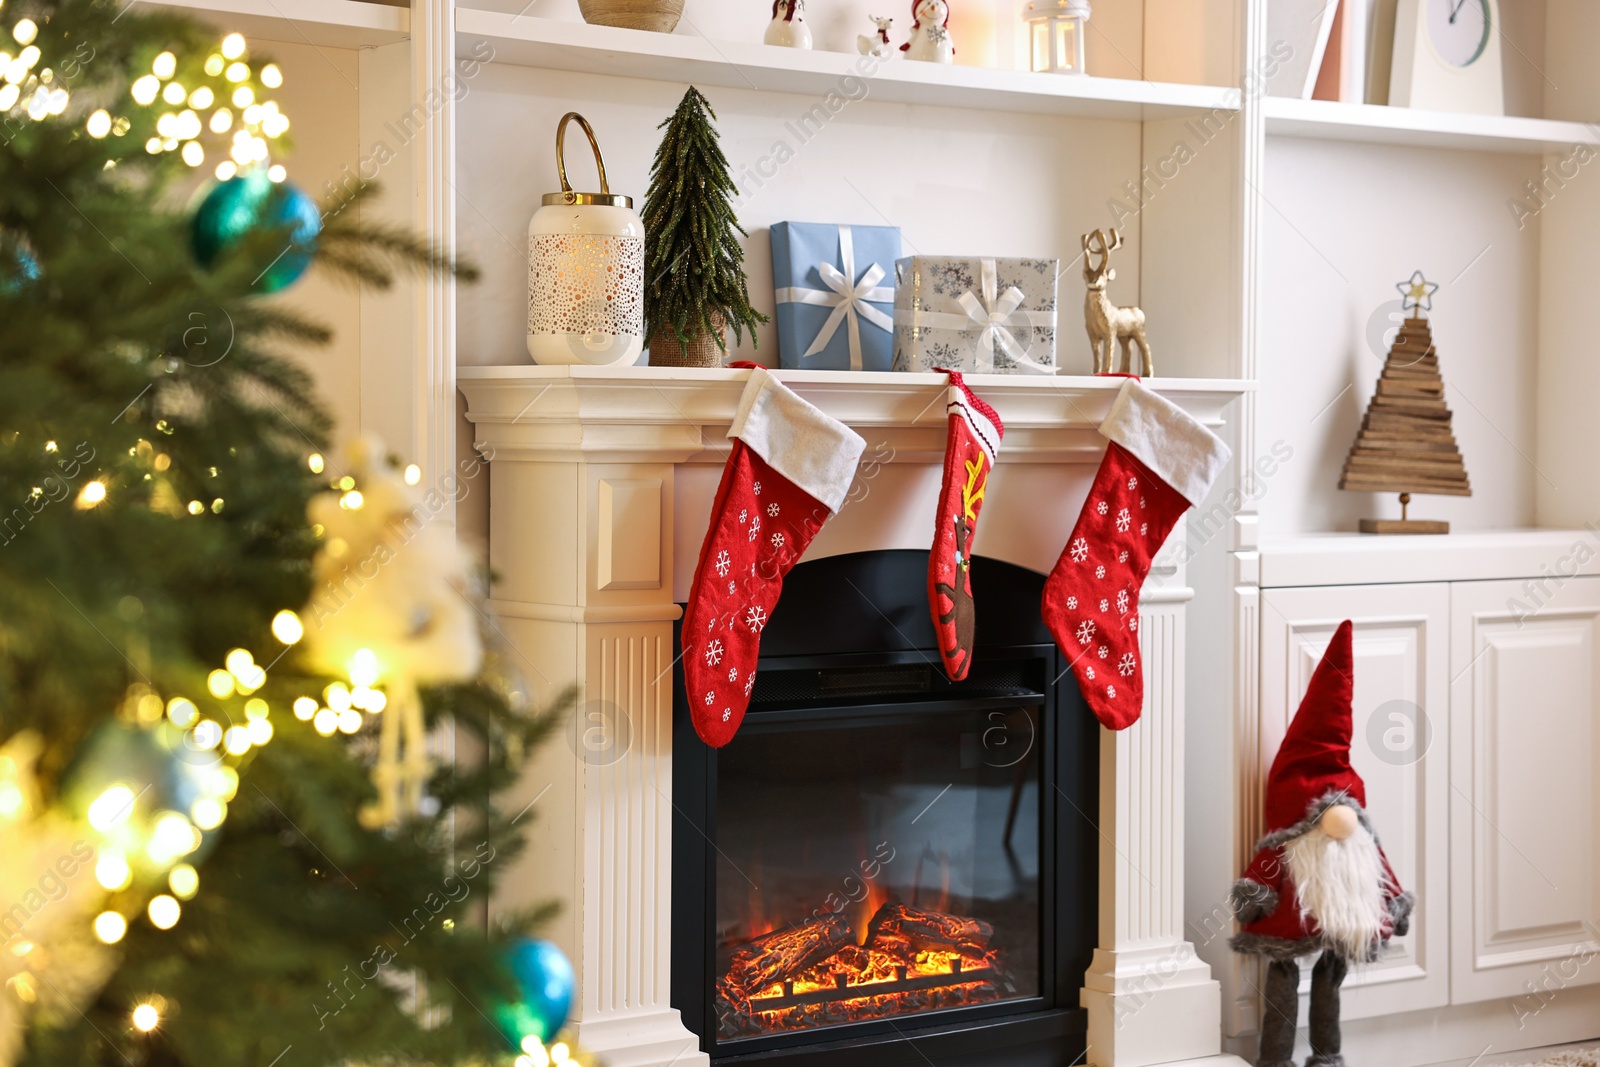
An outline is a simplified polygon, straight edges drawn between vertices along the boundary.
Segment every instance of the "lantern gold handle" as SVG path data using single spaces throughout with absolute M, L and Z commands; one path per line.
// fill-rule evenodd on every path
M 556 141 L 556 151 L 559 176 L 563 192 L 571 193 L 572 189 L 567 176 L 564 158 L 564 140 L 566 127 L 569 121 L 576 120 L 583 130 L 592 148 L 598 172 L 601 194 L 609 194 L 609 190 L 604 161 L 594 133 L 590 125 L 582 115 L 576 112 L 568 112 L 562 118 L 558 126 Z

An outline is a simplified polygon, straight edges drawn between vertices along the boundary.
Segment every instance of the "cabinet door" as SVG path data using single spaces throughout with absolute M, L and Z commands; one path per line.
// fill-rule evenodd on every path
M 1559 988 L 1600 981 L 1600 968 L 1580 965 L 1600 950 L 1595 923 L 1600 910 L 1600 731 L 1595 726 L 1600 680 L 1600 577 L 1559 580 L 1454 583 L 1452 587 L 1452 780 L 1453 998 L 1457 1003 L 1525 994 L 1531 988 Z
M 1260 770 L 1263 779 L 1316 666 L 1341 620 L 1353 619 L 1354 673 L 1352 763 L 1366 784 L 1368 812 L 1401 884 L 1419 900 L 1408 935 L 1394 939 L 1383 961 L 1350 972 L 1343 998 L 1344 1017 L 1359 1018 L 1440 1006 L 1449 1002 L 1448 913 L 1448 728 L 1449 586 L 1443 583 L 1271 589 L 1262 593 L 1262 715 Z

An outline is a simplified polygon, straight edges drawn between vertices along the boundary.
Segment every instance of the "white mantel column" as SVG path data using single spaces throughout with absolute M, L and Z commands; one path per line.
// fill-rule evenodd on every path
M 1184 934 L 1184 750 L 1185 606 L 1194 593 L 1182 584 L 1176 568 L 1158 562 L 1141 597 L 1140 651 L 1145 670 L 1144 706 L 1140 720 L 1124 731 L 1101 730 L 1100 897 L 1099 943 L 1079 998 L 1089 1013 L 1087 1063 L 1095 1067 L 1143 1067 L 1154 1064 L 1245 1065 L 1235 1057 L 1220 1055 L 1220 986 Z
M 564 910 L 547 931 L 575 964 L 579 988 L 572 1021 L 579 1046 L 609 1067 L 702 1067 L 710 1061 L 670 1003 L 673 622 L 680 613 L 672 598 L 672 519 L 675 464 L 702 450 L 699 427 L 681 423 L 623 439 L 588 433 L 582 440 L 497 444 L 491 461 L 491 563 L 499 578 L 493 604 L 499 625 L 517 652 L 516 662 L 546 700 L 576 683 L 580 704 L 559 735 L 544 744 L 504 809 L 514 813 L 527 804 L 533 817 L 528 849 L 496 890 L 495 912 L 557 899 Z

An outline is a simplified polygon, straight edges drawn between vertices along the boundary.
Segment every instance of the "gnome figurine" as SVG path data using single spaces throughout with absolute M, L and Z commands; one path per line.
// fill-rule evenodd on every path
M 1406 935 L 1415 897 L 1401 890 L 1365 811 L 1365 785 L 1351 765 L 1353 667 L 1351 622 L 1340 624 L 1314 675 L 1269 772 L 1265 793 L 1266 832 L 1246 873 L 1234 886 L 1231 903 L 1242 928 L 1230 941 L 1237 953 L 1266 957 L 1268 964 L 1258 1067 L 1291 1067 L 1298 1009 L 1299 958 L 1322 952 L 1312 971 L 1309 1036 L 1311 1051 L 1306 1067 L 1341 1067 L 1340 988 L 1350 965 L 1376 961 L 1392 937 Z

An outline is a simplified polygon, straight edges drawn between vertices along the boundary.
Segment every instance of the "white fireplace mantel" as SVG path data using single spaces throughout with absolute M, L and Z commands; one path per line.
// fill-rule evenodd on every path
M 688 1067 L 709 1062 L 669 1002 L 670 936 L 672 627 L 692 573 L 735 408 L 750 371 L 734 369 L 514 367 L 461 368 L 458 375 L 479 450 L 490 462 L 490 554 L 500 626 L 544 695 L 577 683 L 583 692 L 566 741 L 542 748 L 507 806 L 536 813 L 530 848 L 504 880 L 492 910 L 517 908 L 554 895 L 564 907 L 550 934 L 575 962 L 579 991 L 574 1016 L 578 1040 L 610 1067 Z M 1242 1064 L 1221 1055 L 1219 985 L 1183 935 L 1183 688 L 1186 587 L 1181 567 L 1159 560 L 1142 595 L 1146 703 L 1141 722 L 1121 733 L 1102 732 L 1099 948 L 1080 996 L 1090 1015 L 1090 1065 L 1141 1067 L 1151 1064 Z M 982 553 L 1047 572 L 1067 536 L 1105 446 L 1096 429 L 1122 384 L 1120 378 L 972 376 L 967 380 L 999 413 L 1007 429 L 986 500 Z M 849 500 L 817 537 L 806 558 L 870 548 L 928 547 L 945 434 L 944 375 L 778 371 L 780 381 L 863 435 L 868 448 Z M 1146 383 L 1208 425 L 1218 426 L 1249 382 L 1151 379 Z

